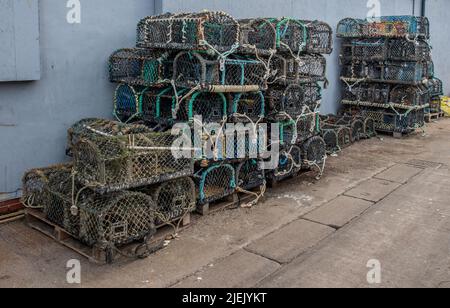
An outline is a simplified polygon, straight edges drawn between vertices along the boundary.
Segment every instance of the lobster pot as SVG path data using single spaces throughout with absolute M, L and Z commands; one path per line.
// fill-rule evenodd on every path
M 230 114 L 235 121 L 244 123 L 251 122 L 255 123 L 264 118 L 265 114 L 265 98 L 262 92 L 237 93 L 233 95 L 232 103 L 231 107 Z
M 411 41 L 399 39 L 391 39 L 387 41 L 387 57 L 389 60 L 408 61 L 427 61 L 431 60 L 431 48 L 427 42 L 420 40 L 415 41 Z
M 194 121 L 194 117 L 201 116 L 204 123 L 220 122 L 228 115 L 228 102 L 226 96 L 222 93 L 196 92 L 181 102 L 180 106 L 175 106 L 177 118 L 175 119 L 179 122 L 185 122 Z
M 383 110 L 374 110 L 370 109 L 368 110 L 363 110 L 363 115 L 374 120 L 376 130 L 379 131 L 391 133 L 395 132 L 398 133 L 408 133 L 412 132 L 416 129 L 425 126 L 424 115 L 424 109 L 415 110 L 408 112 L 404 114 L 398 114 L 394 112 Z
M 269 61 L 268 59 L 270 70 L 270 76 L 268 80 L 268 84 L 283 84 L 281 85 L 303 83 L 319 81 L 326 81 L 326 60 L 322 55 L 308 54 L 302 55 L 296 58 L 289 56 L 283 56 L 276 54 Z
M 265 174 L 264 169 L 261 168 L 260 161 L 256 159 L 250 159 L 239 163 L 236 167 L 236 186 L 244 190 L 249 190 L 263 186 L 265 183 Z
M 200 85 L 202 88 L 212 92 L 244 92 L 255 91 L 266 88 L 265 80 L 266 70 L 262 62 L 248 58 L 229 57 L 223 60 L 223 65 L 221 65 L 221 60 L 217 60 L 217 56 L 210 56 L 207 54 L 201 54 L 197 52 L 181 52 L 176 57 L 174 63 L 174 79 L 177 85 L 184 87 L 193 87 Z
M 51 222 L 63 228 L 68 232 L 74 235 L 78 235 L 78 230 L 79 224 L 78 217 L 71 214 L 72 198 L 73 189 L 77 192 L 79 187 L 76 182 L 73 188 L 72 177 L 72 164 L 62 164 L 40 169 L 34 169 L 27 172 L 23 179 L 23 191 L 22 202 L 27 206 L 37 208 L 41 208 L 46 218 Z
M 287 145 L 285 146 L 291 145 L 297 143 L 298 135 L 296 122 L 292 120 L 288 121 L 279 123 L 280 131 L 280 144 L 283 145 Z
M 246 51 L 252 53 L 256 53 L 260 54 L 269 53 L 270 50 L 275 50 L 277 47 L 277 31 L 273 23 L 265 19 L 259 18 L 257 19 L 244 19 L 238 20 L 240 27 L 240 39 L 241 51 Z
M 319 136 L 314 136 L 305 142 L 302 147 L 303 153 L 303 157 L 306 164 L 310 166 L 315 165 L 321 164 L 325 161 L 326 155 L 326 151 L 327 147 L 325 141 Z
M 140 101 L 140 108 L 141 116 L 146 122 L 155 124 L 168 125 L 172 124 L 173 120 L 173 109 L 176 105 L 177 102 L 176 97 L 183 97 L 188 91 L 188 89 L 178 89 L 176 94 L 172 86 L 164 89 L 152 88 L 153 89 L 147 88 L 144 92 Z
M 309 53 L 326 54 L 331 54 L 333 49 L 332 47 L 333 45 L 332 39 L 333 33 L 332 28 L 327 24 L 323 22 L 317 21 L 302 21 L 302 23 L 306 24 L 307 30 L 306 49 L 305 51 Z
M 137 134 L 149 132 L 149 130 L 146 126 L 138 124 L 124 124 L 122 123 L 104 119 L 92 118 L 87 118 L 77 122 L 68 129 L 68 138 L 67 145 L 66 154 L 73 157 L 73 148 L 75 144 L 79 142 L 81 138 L 89 138 L 93 136 L 104 135 L 106 136 L 111 135 L 122 135 Z
M 193 164 L 190 158 L 175 157 L 172 152 L 172 146 L 184 136 L 173 135 L 169 132 L 165 133 L 149 133 L 114 136 L 107 136 L 101 135 L 82 138 L 74 147 L 74 168 L 78 178 L 83 185 L 91 187 L 100 193 L 115 191 L 146 185 L 154 184 L 171 179 L 186 176 L 190 176 L 193 172 Z
M 343 38 L 354 38 L 377 37 L 399 37 L 397 38 L 410 37 L 412 38 L 417 37 L 428 39 L 430 34 L 429 29 L 429 21 L 426 17 L 404 16 L 385 16 L 377 18 L 364 20 L 360 19 L 347 18 L 340 21 L 337 28 L 337 36 Z
M 297 121 L 297 143 L 301 143 L 314 136 L 318 134 L 320 129 L 320 117 L 318 112 L 312 112 L 303 115 L 297 118 L 296 123 Z
M 351 102 L 368 102 L 376 104 L 389 104 L 390 85 L 381 83 L 377 84 L 361 83 L 356 85 L 352 87 L 348 87 L 344 82 L 343 87 L 343 100 Z
M 113 53 L 109 59 L 109 66 L 110 82 L 118 82 L 136 85 L 153 86 L 158 86 L 167 82 L 165 81 L 172 78 L 173 62 L 173 58 L 169 53 L 165 53 L 161 51 L 154 51 L 146 49 L 136 48 L 132 48 L 128 49 L 121 49 Z
M 386 60 L 387 51 L 386 48 L 385 40 L 381 39 L 360 39 L 356 40 L 347 40 L 342 43 L 341 50 L 341 59 L 350 60 L 355 59 L 355 60 L 378 61 Z
M 429 106 L 426 110 L 426 113 L 440 113 L 442 110 L 441 105 L 441 101 L 440 97 L 429 100 L 430 101 Z
M 303 161 L 302 152 L 301 148 L 295 145 L 291 145 L 280 149 L 278 166 L 270 173 L 268 175 L 269 178 L 276 181 L 281 181 L 288 178 L 297 172 L 301 170 Z
M 115 89 L 114 102 L 114 114 L 116 118 L 120 121 L 124 123 L 131 121 L 133 119 L 137 120 L 141 117 L 140 108 L 140 104 L 142 97 L 143 92 L 147 90 L 145 87 L 137 86 L 133 86 L 125 84 L 121 84 Z
M 322 137 L 325 142 L 326 146 L 326 149 L 327 153 L 335 153 L 339 151 L 340 149 L 338 139 L 337 130 L 335 129 L 328 128 L 326 129 L 322 129 Z
M 200 170 L 200 171 L 195 178 L 197 193 L 197 203 L 201 205 L 216 201 L 221 199 L 234 193 L 236 187 L 234 167 L 228 164 L 219 164 Z
M 293 118 L 301 115 L 306 111 L 314 111 L 319 107 L 321 98 L 321 88 L 318 83 L 306 83 L 302 84 L 293 84 L 286 87 L 271 87 L 266 93 L 266 99 L 268 100 L 270 108 L 270 117 L 283 118 L 283 115 L 288 115 Z
M 323 131 L 332 130 L 334 131 L 337 137 L 337 147 L 340 151 L 341 150 L 348 146 L 352 144 L 352 133 L 351 129 L 346 126 L 342 125 L 330 124 L 325 124 L 321 127 Z M 328 136 L 327 139 L 328 141 Z
M 88 246 L 94 246 L 104 249 L 121 246 L 136 241 L 141 240 L 155 233 L 155 221 L 156 205 L 150 196 L 137 192 L 122 191 L 103 195 L 93 195 L 79 204 L 79 212 L 80 226 L 79 239 Z
M 416 83 L 421 82 L 423 78 L 427 76 L 428 67 L 425 63 L 409 62 L 399 63 L 395 63 L 391 62 L 386 65 L 384 73 L 384 80 L 389 81 L 395 81 L 412 83 Z
M 400 104 L 408 106 L 419 106 L 424 105 L 429 103 L 429 97 L 427 89 L 422 86 L 415 87 L 409 86 L 397 86 L 393 88 L 390 94 L 390 101 L 393 103 Z
M 234 135 L 228 135 L 228 131 L 226 138 L 226 158 L 231 159 L 243 159 L 257 157 L 260 153 L 262 145 L 260 144 L 260 140 L 258 134 L 258 129 L 252 125 L 248 123 L 245 127 L 241 124 L 236 124 L 235 128 Z
M 370 118 L 366 118 L 365 120 L 364 118 L 364 133 L 366 137 L 367 138 L 371 138 L 376 136 L 377 134 L 374 120 Z
M 137 47 L 192 50 L 206 50 L 212 48 L 221 52 L 232 51 L 239 42 L 239 23 L 229 15 L 222 12 L 205 12 L 196 13 L 187 13 L 175 14 L 167 13 L 162 15 L 146 17 L 139 22 L 137 32 Z
M 384 80 L 383 77 L 384 67 L 383 63 L 375 62 L 369 62 L 367 63 L 359 60 L 355 60 L 350 62 L 344 62 L 342 67 L 341 76 L 345 78 L 358 79 L 367 79 L 371 80 L 380 81 Z
M 189 177 L 184 177 L 153 186 L 142 189 L 141 192 L 142 192 L 152 197 L 156 205 L 156 224 L 159 225 L 170 222 L 182 217 L 187 213 L 194 211 L 196 203 L 195 186 L 193 180 Z
M 439 79 L 434 77 L 434 78 L 428 80 L 428 84 L 429 94 L 430 97 L 434 97 L 443 95 L 443 84 L 442 80 Z
M 360 119 L 355 117 L 345 116 L 344 116 L 340 118 L 336 121 L 337 126 L 338 125 L 342 125 L 346 126 L 350 129 L 351 133 L 351 142 L 359 141 L 360 139 L 365 137 L 364 128 L 364 122 Z

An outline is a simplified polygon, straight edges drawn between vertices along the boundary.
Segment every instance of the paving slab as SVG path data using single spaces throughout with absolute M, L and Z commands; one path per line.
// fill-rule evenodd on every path
M 246 287 L 254 285 L 258 283 L 275 271 L 281 266 L 277 263 L 257 255 L 243 250 L 241 250 L 236 253 L 221 260 L 216 264 L 211 264 L 204 269 L 189 277 L 183 280 L 174 286 L 176 288 L 231 288 Z
M 344 194 L 348 196 L 365 200 L 375 202 L 379 201 L 388 195 L 401 186 L 401 184 L 388 181 L 384 180 L 375 179 L 371 179 L 364 182 L 359 185 L 353 189 L 352 189 Z
M 333 227 L 334 228 L 340 228 L 347 224 L 355 218 L 359 216 L 371 206 L 375 203 L 347 196 L 340 196 L 335 199 L 313 211 L 304 216 L 304 218 L 309 220 Z
M 345 287 L 443 287 L 450 279 L 450 272 L 449 268 L 450 260 L 448 235 L 450 231 L 450 216 L 440 214 L 436 209 L 449 208 L 450 203 L 435 203 L 424 204 L 423 200 L 411 196 L 407 198 L 396 194 L 392 194 L 379 203 L 373 206 L 357 220 L 337 232 L 331 237 L 321 242 L 314 250 L 299 257 L 260 283 L 258 287 L 334 287 L 338 288 Z M 371 269 L 369 261 L 380 261 L 381 269 L 381 284 L 372 284 L 368 282 L 367 275 Z
M 389 169 L 377 175 L 375 178 L 403 184 L 409 181 L 410 179 L 418 174 L 423 171 L 423 169 L 410 166 L 402 164 L 397 164 Z
M 280 263 L 287 263 L 291 261 L 296 257 L 300 255 L 334 232 L 336 230 L 324 225 L 300 219 L 258 240 L 246 247 L 246 250 L 250 251 Z

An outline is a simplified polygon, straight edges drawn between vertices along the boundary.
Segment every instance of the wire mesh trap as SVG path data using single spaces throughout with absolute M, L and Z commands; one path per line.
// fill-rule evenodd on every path
M 141 117 L 141 106 L 142 96 L 147 90 L 147 88 L 139 86 L 134 87 L 126 84 L 119 84 L 115 91 L 114 98 L 114 109 L 113 113 L 116 118 L 121 122 L 126 123 L 132 120 L 139 120 Z
M 41 209 L 47 219 L 51 222 L 63 228 L 68 232 L 74 235 L 78 235 L 79 224 L 79 220 L 77 216 L 72 215 L 71 210 L 73 194 L 73 189 L 79 189 L 78 185 L 72 181 L 72 164 L 67 164 L 57 165 L 40 169 L 34 169 L 27 172 L 23 179 L 23 193 L 22 202 L 27 207 L 37 209 Z
M 79 212 L 80 226 L 79 239 L 88 246 L 95 246 L 101 249 L 111 249 L 136 241 L 142 240 L 156 232 L 155 223 L 156 204 L 150 196 L 137 192 L 121 191 L 103 195 L 99 195 L 95 194 L 79 203 Z
M 174 157 L 172 151 L 174 142 L 184 137 L 171 134 L 172 132 L 158 133 L 148 130 L 137 134 L 107 134 L 99 133 L 93 130 L 91 134 L 82 137 L 73 147 L 74 157 L 74 168 L 77 177 L 83 185 L 91 187 L 98 192 L 103 193 L 153 184 L 168 180 L 193 174 L 193 164 L 191 159 Z M 110 125 L 116 125 L 112 121 Z
M 278 55 L 280 54 L 274 54 L 271 58 L 266 60 L 269 64 L 270 72 L 270 76 L 268 80 L 268 84 L 282 84 L 282 85 L 303 83 L 321 81 L 326 81 L 326 60 L 322 55 L 316 54 L 307 54 L 296 57 Z
M 195 116 L 202 116 L 203 121 L 207 123 L 220 122 L 228 115 L 228 102 L 226 96 L 222 93 L 196 92 L 181 102 L 180 106 L 174 108 L 176 112 L 176 121 L 181 122 L 193 122 Z
M 355 142 L 361 140 L 359 139 L 365 138 L 364 125 L 364 121 L 358 118 L 349 116 L 344 116 L 339 118 L 336 122 L 337 125 L 343 125 L 348 127 L 351 131 L 351 142 Z
M 251 122 L 255 123 L 259 121 L 265 117 L 266 106 L 265 105 L 265 98 L 262 92 L 237 93 L 233 95 L 232 99 L 232 103 L 230 107 L 230 115 L 233 120 L 237 122 L 242 122 L 246 123 Z
M 192 179 L 188 177 L 172 180 L 164 183 L 139 189 L 139 191 L 151 196 L 156 205 L 156 209 L 155 213 L 157 225 L 166 224 L 184 216 L 187 213 L 194 211 L 196 204 L 195 185 Z
M 194 178 L 195 180 L 197 192 L 197 203 L 201 205 L 216 201 L 235 193 L 236 183 L 235 171 L 232 165 L 228 164 L 219 164 L 200 169 L 196 174 Z
M 206 11 L 198 13 L 184 13 L 176 14 L 168 13 L 156 16 L 150 16 L 143 19 L 139 22 L 137 32 L 137 47 L 160 48 L 198 50 L 214 49 L 218 52 L 231 52 L 239 45 L 239 25 L 237 21 L 228 14 L 221 12 L 213 12 Z
M 319 134 L 320 130 L 320 119 L 319 112 L 314 112 L 306 113 L 300 116 L 296 119 L 297 125 L 297 143 L 303 143 L 308 139 L 314 136 Z
M 402 114 L 387 110 L 371 108 L 361 108 L 361 114 L 368 118 L 372 119 L 375 123 L 375 127 L 377 131 L 385 132 L 390 133 L 410 133 L 421 127 L 425 126 L 425 118 L 424 109 L 409 110 Z
M 351 129 L 346 126 L 327 123 L 322 123 L 322 129 L 324 137 L 324 141 L 325 141 L 329 150 L 335 152 L 339 151 L 351 145 L 352 143 L 352 133 Z M 336 140 L 333 140 L 333 136 L 337 138 Z M 334 134 L 330 132 L 332 130 Z M 327 136 L 324 134 L 327 133 Z
M 207 53 L 195 52 L 182 52 L 177 55 L 174 61 L 174 80 L 177 85 L 184 87 L 194 87 L 199 86 L 203 89 L 213 92 L 246 92 L 262 90 L 266 89 L 266 69 L 264 65 L 261 61 L 252 59 L 248 57 L 231 56 L 224 59 L 220 59 Z
M 295 145 L 287 145 L 280 148 L 279 155 L 279 159 L 277 167 L 272 171 L 267 173 L 267 177 L 273 181 L 281 181 L 288 178 L 294 174 L 302 169 L 303 158 L 302 154 L 302 150 L 299 146 Z
M 434 97 L 443 95 L 443 81 L 438 78 L 434 77 L 428 80 L 428 93 L 431 98 Z
M 376 37 L 421 38 L 428 39 L 430 35 L 429 28 L 429 21 L 427 17 L 405 16 L 386 16 L 382 17 L 372 18 L 366 20 L 360 19 L 346 18 L 340 21 L 337 28 L 337 36 L 343 38 L 353 38 Z
M 344 101 L 357 102 L 369 102 L 375 104 L 388 105 L 390 101 L 390 95 L 391 85 L 387 84 L 377 83 L 360 83 L 350 87 L 343 83 L 343 94 L 342 96 Z
M 236 186 L 244 190 L 249 190 L 263 186 L 265 182 L 265 171 L 261 168 L 260 161 L 256 159 L 250 159 L 240 163 L 236 165 L 236 171 L 235 169 L 236 177 Z
M 173 55 L 167 52 L 138 48 L 129 48 L 115 51 L 109 58 L 109 67 L 110 81 L 136 85 L 151 86 L 159 86 L 167 84 L 168 80 L 171 80 L 173 75 Z
M 302 146 L 304 164 L 309 167 L 312 166 L 317 166 L 323 163 L 326 157 L 327 146 L 325 142 L 322 137 L 318 136 L 314 136 L 306 141 Z
M 281 122 L 279 123 L 280 135 L 280 145 L 284 145 L 286 146 L 296 144 L 297 142 L 298 137 L 297 124 L 294 120 L 288 120 L 290 121 Z
M 393 88 L 390 93 L 390 102 L 393 103 L 408 106 L 422 106 L 428 104 L 430 99 L 428 94 L 428 90 L 425 86 L 421 85 L 417 86 L 404 86 L 400 85 Z
M 239 20 L 241 31 L 241 45 L 245 51 L 250 52 L 264 53 L 268 54 L 275 50 L 283 52 L 289 52 L 297 55 L 302 52 L 328 54 L 332 52 L 332 29 L 328 24 L 317 21 L 310 21 L 298 20 L 290 18 L 259 18 L 255 19 L 245 19 Z
M 384 61 L 388 60 L 399 61 L 426 61 L 431 60 L 431 48 L 426 41 L 419 40 L 413 41 L 401 39 L 373 38 L 367 38 L 363 39 L 349 39 L 344 41 L 341 48 L 341 59 L 352 59 L 370 61 Z
M 337 131 L 336 129 L 328 128 L 326 129 L 322 129 L 322 137 L 326 145 L 326 150 L 328 154 L 339 152 L 340 150 Z
M 307 110 L 314 111 L 319 107 L 322 96 L 322 89 L 318 83 L 305 83 L 303 84 L 293 84 L 286 87 L 280 86 L 274 87 L 276 86 L 270 87 L 266 93 L 266 101 L 267 99 L 269 109 L 268 116 L 272 119 L 278 120 L 286 118 L 294 118 L 302 115 Z

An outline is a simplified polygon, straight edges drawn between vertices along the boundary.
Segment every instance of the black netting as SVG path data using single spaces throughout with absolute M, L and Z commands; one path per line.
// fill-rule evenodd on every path
M 434 78 L 428 80 L 428 82 L 429 96 L 432 97 L 443 95 L 443 82 L 439 79 L 434 77 Z
M 230 164 L 221 164 L 202 169 L 197 173 L 195 178 L 197 191 L 197 204 L 204 204 L 219 200 L 234 193 L 236 186 L 235 170 Z
M 372 119 L 375 123 L 375 127 L 377 131 L 389 132 L 390 133 L 394 132 L 403 133 L 409 133 L 425 125 L 424 118 L 424 109 L 414 110 L 401 114 L 396 113 L 392 111 L 385 110 L 371 109 L 362 109 L 362 114 L 366 117 Z
M 306 141 L 303 145 L 303 155 L 304 159 L 308 165 L 318 164 L 322 164 L 324 162 L 326 155 L 326 151 L 327 147 L 325 141 L 319 136 L 314 136 Z
M 109 65 L 110 81 L 115 82 L 121 82 L 129 84 L 148 86 L 158 86 L 165 83 L 172 78 L 173 62 L 173 57 L 170 53 L 139 48 L 130 48 L 128 49 L 121 49 L 113 53 L 109 59 Z
M 413 87 L 411 86 L 401 86 L 401 85 L 393 88 L 390 94 L 390 101 L 393 103 L 400 104 L 408 106 L 418 106 L 428 104 L 429 100 L 428 90 L 422 86 Z
M 245 190 L 249 190 L 260 187 L 264 185 L 265 179 L 265 171 L 261 168 L 260 163 L 257 159 L 250 159 L 240 163 L 236 165 L 236 183 L 237 187 Z
M 230 114 L 235 121 L 244 122 L 256 122 L 263 118 L 264 118 L 266 109 L 265 102 L 265 98 L 262 92 L 251 92 L 247 93 L 237 93 L 232 96 L 232 104 L 229 105 L 230 110 Z
M 306 49 L 305 51 L 309 53 L 326 54 L 331 54 L 333 47 L 332 49 L 333 44 L 332 40 L 333 32 L 331 27 L 327 24 L 323 22 L 317 21 L 302 21 L 307 27 L 307 32 Z
M 205 12 L 196 13 L 166 14 L 155 16 L 150 16 L 143 19 L 139 22 L 137 32 L 137 46 L 141 47 L 154 48 L 187 49 L 199 50 L 213 48 L 221 52 L 233 50 L 239 42 L 239 24 L 230 16 L 221 12 Z
M 280 131 L 280 144 L 288 146 L 297 143 L 298 135 L 297 129 L 296 122 L 292 120 L 288 121 L 279 123 Z
M 322 129 L 322 137 L 325 143 L 326 143 L 326 147 L 327 153 L 334 153 L 339 151 L 340 150 L 337 131 L 336 129 L 326 128 L 328 129 Z
M 222 93 L 196 92 L 181 102 L 178 108 L 176 115 L 176 120 L 180 122 L 184 122 L 193 121 L 195 116 L 202 116 L 203 121 L 207 123 L 216 122 L 220 122 L 227 116 L 228 112 L 228 102 L 226 96 Z
M 276 54 L 270 60 L 268 59 L 270 70 L 269 84 L 294 84 L 321 81 L 326 81 L 326 60 L 322 55 L 306 54 L 295 58 L 289 55 L 283 56 Z

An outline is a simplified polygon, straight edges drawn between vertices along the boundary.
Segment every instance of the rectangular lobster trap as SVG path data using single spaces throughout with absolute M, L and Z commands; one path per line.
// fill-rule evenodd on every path
M 382 37 L 411 38 L 410 39 L 420 38 L 427 39 L 430 37 L 429 19 L 425 17 L 407 16 L 384 16 L 382 17 L 370 18 L 363 20 L 364 19 L 345 18 L 338 23 L 337 32 L 337 36 L 343 38 L 359 38 Z
M 303 143 L 308 139 L 319 134 L 320 132 L 320 116 L 318 111 L 306 113 L 300 116 L 295 120 L 297 124 L 297 143 Z
M 104 193 L 153 184 L 168 180 L 193 174 L 193 163 L 191 158 L 175 157 L 172 152 L 175 142 L 186 137 L 182 135 L 176 136 L 170 132 L 162 133 L 153 132 L 149 129 L 145 132 L 125 134 L 105 134 L 85 127 L 90 133 L 81 137 L 73 147 L 74 159 L 74 168 L 77 178 L 84 186 L 88 186 L 100 193 Z M 112 121 L 110 125 L 116 125 Z
M 320 102 L 322 98 L 322 89 L 318 83 L 303 83 L 301 84 L 293 84 L 286 86 L 276 86 L 270 87 L 266 93 L 266 100 L 268 104 L 268 117 L 278 120 L 288 118 L 295 118 L 307 112 L 315 111 L 320 106 Z
M 236 179 L 236 186 L 244 190 L 249 190 L 260 187 L 264 186 L 266 181 L 265 178 L 265 171 L 261 165 L 261 161 L 257 159 L 249 159 L 244 161 L 237 164 L 235 169 Z
M 228 115 L 228 100 L 224 93 L 214 93 L 197 91 L 173 107 L 173 113 L 176 117 L 174 120 L 178 122 L 194 122 L 196 116 L 201 116 L 204 123 L 209 123 L 216 122 L 221 123 Z
M 423 106 L 428 104 L 430 99 L 429 93 L 427 88 L 423 85 L 413 86 L 409 86 L 400 85 L 393 87 L 390 93 L 390 102 L 397 105 L 414 106 Z
M 443 81 L 438 78 L 434 77 L 428 80 L 428 82 L 427 87 L 428 85 L 428 93 L 431 98 L 444 95 L 443 94 Z
M 303 165 L 303 155 L 302 150 L 299 146 L 295 145 L 287 145 L 280 147 L 278 161 L 277 166 L 274 166 L 274 169 L 266 172 L 267 179 L 271 180 L 272 183 L 281 181 L 290 177 L 301 170 Z
M 79 220 L 77 216 L 72 215 L 71 209 L 72 205 L 72 200 L 76 197 L 74 194 L 79 188 L 78 184 L 73 182 L 72 175 L 72 164 L 68 163 L 39 169 L 33 169 L 26 172 L 23 178 L 23 190 L 22 203 L 28 208 L 41 210 L 42 212 L 49 221 L 63 228 L 68 232 L 74 235 L 78 235 L 79 225 Z
M 110 81 L 145 86 L 162 86 L 168 83 L 168 81 L 172 79 L 173 73 L 173 59 L 174 55 L 168 52 L 158 51 L 140 48 L 129 48 L 127 49 L 119 49 L 112 54 L 109 59 L 109 71 Z
M 354 85 L 350 85 L 343 82 L 343 89 L 342 100 L 350 102 L 366 102 L 376 104 L 387 105 L 390 101 L 390 94 L 391 86 L 390 84 L 376 83 L 359 83 Z
M 276 54 L 268 59 L 270 70 L 270 76 L 268 80 L 268 84 L 293 84 L 322 81 L 326 81 L 326 60 L 322 55 L 314 54 L 307 54 L 296 57 L 278 55 L 280 54 Z
M 385 132 L 390 133 L 400 133 L 404 134 L 410 133 L 421 127 L 425 126 L 425 117 L 424 108 L 416 109 L 411 109 L 401 113 L 383 109 L 369 108 L 361 108 L 361 114 L 366 117 L 372 119 L 375 123 L 375 127 L 377 131 Z
M 251 122 L 254 123 L 258 122 L 264 118 L 266 114 L 266 107 L 264 94 L 260 91 L 256 92 L 240 93 L 233 94 L 229 101 L 232 102 L 229 107 L 230 111 L 229 114 L 232 120 L 236 122 L 242 122 L 247 123 Z
M 303 52 L 313 53 L 328 54 L 332 53 L 332 29 L 328 24 L 318 21 L 308 21 L 289 18 L 259 18 L 255 19 L 245 19 L 239 20 L 241 31 L 241 51 L 263 54 L 269 54 L 276 50 L 283 52 L 287 52 L 298 55 Z
M 194 176 L 196 186 L 197 204 L 202 205 L 223 199 L 223 198 L 231 195 L 235 192 L 236 184 L 235 170 L 232 165 L 223 163 L 222 163 L 199 169 Z
M 389 60 L 396 61 L 426 61 L 431 59 L 431 48 L 426 41 L 421 40 L 411 41 L 402 39 L 378 38 L 365 38 L 361 39 L 348 39 L 343 42 L 341 49 L 341 53 L 340 58 L 348 60 L 353 59 L 369 61 L 385 61 Z
M 194 181 L 189 177 L 184 177 L 155 185 L 147 186 L 137 190 L 149 196 L 151 196 L 156 206 L 155 213 L 155 217 L 156 225 L 161 225 L 170 223 L 194 211 L 196 207 L 196 193 Z
M 216 12 L 205 11 L 197 13 L 182 13 L 176 14 L 168 13 L 160 15 L 146 17 L 139 22 L 137 29 L 137 46 L 148 48 L 157 48 L 191 50 L 214 50 L 217 52 L 231 52 L 237 48 L 239 43 L 239 25 L 237 21 L 229 15 L 223 12 Z
M 267 87 L 266 82 L 267 71 L 264 65 L 261 61 L 248 57 L 230 56 L 224 59 L 219 59 L 215 56 L 206 53 L 189 51 L 180 53 L 175 57 L 174 64 L 174 72 L 173 79 L 178 86 L 189 88 L 196 87 L 212 92 L 249 92 L 263 90 Z

